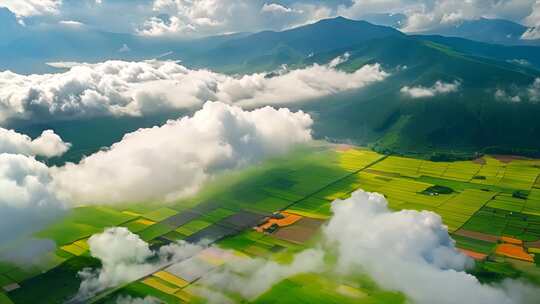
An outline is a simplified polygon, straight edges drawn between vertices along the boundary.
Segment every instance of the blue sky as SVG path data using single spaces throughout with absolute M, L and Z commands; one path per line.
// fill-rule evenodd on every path
M 540 25 L 540 0 L 354 0 L 124 0 L 0 0 L 0 7 L 6 7 L 16 14 L 21 24 L 29 26 L 39 26 L 43 24 L 65 26 L 86 26 L 106 31 L 132 33 L 153 36 L 179 36 L 184 37 L 201 36 L 237 32 L 251 32 L 268 29 L 279 30 L 338 15 L 354 18 L 361 18 L 364 14 L 377 13 L 403 13 L 409 18 L 405 30 L 412 31 L 428 30 L 438 26 L 481 17 L 509 19 L 532 27 Z

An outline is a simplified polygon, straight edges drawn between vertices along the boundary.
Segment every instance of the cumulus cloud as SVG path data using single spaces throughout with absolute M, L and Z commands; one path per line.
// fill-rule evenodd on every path
M 62 20 L 58 22 L 60 23 L 58 24 L 69 27 L 73 27 L 78 28 L 84 26 L 84 23 L 78 21 L 70 20 Z
M 0 7 L 4 7 L 8 9 L 12 12 L 18 17 L 26 17 L 38 15 L 57 14 L 62 3 L 62 0 L 0 0 Z
M 446 83 L 441 81 L 437 81 L 432 87 L 428 87 L 418 86 L 413 87 L 405 86 L 400 90 L 402 94 L 410 98 L 425 98 L 434 97 L 438 95 L 453 93 L 458 91 L 460 86 L 460 82 L 456 81 L 452 83 Z
M 195 255 L 203 249 L 202 246 L 190 244 L 183 242 L 176 243 L 164 246 L 157 251 L 153 251 L 149 248 L 149 244 L 145 242 L 137 235 L 132 233 L 127 229 L 123 227 L 108 228 L 103 233 L 93 235 L 88 241 L 91 255 L 100 260 L 102 264 L 102 268 L 96 270 L 87 268 L 78 273 L 82 281 L 78 293 L 75 298 L 76 301 L 83 301 L 106 289 L 139 279 L 154 272 L 168 264 L 184 260 Z M 147 302 L 133 302 L 136 303 L 149 303 Z
M 295 255 L 293 261 L 289 264 L 282 264 L 260 258 L 234 261 L 225 265 L 223 269 L 211 273 L 202 278 L 200 281 L 203 285 L 207 285 L 220 290 L 239 294 L 244 298 L 248 300 L 253 300 L 284 279 L 301 273 L 320 272 L 324 271 L 324 251 L 317 249 L 308 249 Z
M 533 40 L 540 39 L 540 0 L 536 0 L 532 8 L 532 11 L 530 15 L 525 18 L 525 24 L 529 25 L 530 27 L 522 36 L 521 38 L 527 40 Z
M 60 137 L 51 130 L 43 131 L 39 137 L 33 140 L 29 136 L 15 132 L 17 131 L 0 128 L 0 153 L 19 154 L 30 156 L 41 156 L 49 158 L 51 157 L 60 156 L 66 152 L 71 146 L 69 143 L 65 143 Z
M 211 35 L 227 33 L 264 30 L 278 30 L 319 20 L 326 17 L 334 16 L 335 10 L 326 3 L 307 1 L 292 1 L 288 4 L 255 0 L 203 0 L 199 1 L 177 0 L 154 0 L 152 8 L 155 15 L 148 17 L 138 29 L 137 32 L 142 35 L 153 36 L 174 35 L 191 36 Z
M 220 103 L 207 102 L 194 116 L 171 121 L 160 127 L 144 129 L 125 135 L 121 141 L 113 145 L 109 150 L 98 152 L 84 159 L 78 164 L 68 164 L 60 168 L 55 168 L 53 174 L 59 192 L 73 201 L 84 203 L 106 202 L 145 201 L 153 199 L 172 200 L 195 193 L 203 183 L 218 173 L 252 164 L 266 157 L 283 153 L 296 144 L 305 143 L 311 139 L 311 117 L 303 112 L 294 113 L 286 109 L 275 109 L 268 107 L 246 112 L 240 108 Z
M 540 102 L 540 78 L 536 78 L 532 85 L 529 87 L 527 91 L 528 91 L 529 99 L 534 102 Z
M 540 78 L 538 78 L 533 81 L 533 83 L 526 87 L 522 87 L 512 86 L 506 89 L 498 88 L 495 92 L 494 96 L 496 100 L 500 101 L 509 102 L 517 102 L 528 101 L 533 103 L 540 102 Z
M 484 17 L 489 18 L 500 18 L 507 19 L 518 22 L 525 22 L 534 17 L 529 17 L 533 12 L 534 6 L 537 0 L 520 0 L 498 1 L 471 0 L 467 1 L 459 0 L 387 0 L 383 1 L 373 0 L 353 0 L 351 4 L 342 4 L 338 10 L 338 14 L 354 18 L 357 18 L 369 13 L 403 13 L 408 17 L 405 25 L 402 29 L 409 32 L 418 32 L 430 30 L 442 26 L 446 26 L 458 24 L 464 20 L 470 20 Z
M 522 101 L 521 97 L 518 95 L 511 95 L 504 90 L 500 89 L 497 89 L 495 92 L 495 99 L 498 101 L 513 102 L 517 103 Z
M 205 70 L 191 70 L 177 63 L 168 61 L 150 61 L 138 62 L 108 61 L 97 64 L 49 63 L 53 66 L 70 69 L 63 73 L 25 76 L 8 72 L 0 72 L 0 121 L 18 118 L 40 120 L 70 119 L 103 115 L 138 115 L 172 109 L 197 108 L 207 101 L 221 101 L 225 103 L 255 106 L 303 101 L 347 90 L 362 88 L 372 83 L 384 80 L 388 75 L 378 64 L 366 65 L 352 73 L 343 72 L 330 65 L 315 65 L 300 69 L 289 71 L 273 77 L 263 73 L 234 77 Z
M 376 282 L 386 289 L 401 291 L 415 303 L 421 304 L 486 303 L 526 303 L 538 295 L 538 290 L 518 282 L 508 281 L 498 287 L 482 284 L 473 276 L 464 271 L 473 265 L 471 260 L 457 251 L 439 215 L 425 211 L 421 212 L 408 210 L 393 212 L 388 208 L 386 200 L 383 195 L 358 190 L 348 199 L 335 201 L 332 205 L 333 215 L 323 232 L 329 247 L 337 253 L 338 270 L 343 273 L 367 272 Z
M 34 158 L 18 154 L 13 154 L 1 153 L 0 159 L 0 244 L 6 245 L 23 237 L 28 237 L 33 233 L 60 215 L 66 207 L 66 203 L 58 197 L 54 188 L 49 170 L 44 164 L 35 160 Z
M 297 11 L 285 6 L 275 3 L 265 3 L 261 9 L 261 12 L 266 13 L 281 14 L 285 14 L 298 12 L 301 13 L 301 11 Z

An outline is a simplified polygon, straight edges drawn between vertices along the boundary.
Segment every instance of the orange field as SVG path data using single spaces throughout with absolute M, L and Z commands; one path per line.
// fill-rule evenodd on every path
M 506 243 L 521 246 L 523 245 L 523 241 L 514 238 L 502 236 L 500 239 L 503 243 Z
M 487 256 L 486 254 L 480 253 L 474 251 L 463 249 L 459 249 L 460 251 L 461 252 L 466 255 L 475 260 L 479 261 L 483 260 L 487 258 Z
M 530 262 L 534 262 L 534 257 L 529 254 L 525 251 L 523 247 L 512 244 L 499 244 L 496 249 L 496 253 L 503 256 L 516 259 Z
M 272 225 L 276 224 L 280 227 L 284 227 L 289 226 L 295 223 L 300 220 L 302 216 L 295 214 L 284 212 L 280 213 L 285 217 L 282 219 L 277 219 L 271 218 L 265 223 L 257 228 L 257 231 L 262 232 L 266 229 L 270 228 Z

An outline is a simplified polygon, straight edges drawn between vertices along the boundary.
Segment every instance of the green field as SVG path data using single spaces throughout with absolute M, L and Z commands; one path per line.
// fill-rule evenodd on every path
M 364 149 L 321 144 L 314 147 L 302 148 L 283 158 L 269 160 L 257 167 L 219 177 L 197 196 L 165 206 L 157 203 L 114 206 L 85 206 L 74 209 L 60 221 L 39 232 L 36 236 L 54 240 L 59 247 L 48 265 L 28 268 L 7 264 L 0 264 L 0 285 L 5 286 L 15 282 L 21 287 L 0 296 L 0 303 L 30 303 L 38 301 L 53 303 L 69 299 L 77 290 L 79 282 L 76 273 L 86 267 L 95 267 L 98 262 L 88 256 L 86 238 L 108 227 L 124 226 L 155 246 L 178 240 L 216 234 L 215 245 L 246 257 L 268 259 L 287 264 L 296 253 L 313 245 L 319 237 L 317 224 L 331 217 L 330 207 L 333 200 L 346 198 L 357 189 L 382 193 L 386 196 L 392 209 L 430 210 L 439 214 L 456 242 L 457 247 L 489 256 L 487 260 L 479 263 L 471 273 L 486 281 L 502 279 L 506 277 L 537 277 L 536 266 L 516 268 L 506 258 L 495 255 L 496 241 L 502 236 L 517 238 L 528 244 L 540 240 L 540 186 L 538 182 L 540 160 L 518 159 L 505 163 L 490 155 L 476 161 L 438 162 L 383 155 Z M 293 275 L 252 301 L 256 303 L 310 303 L 321 301 L 328 303 L 407 303 L 404 295 L 383 290 L 368 278 L 341 278 L 331 273 Z M 206 302 L 197 292 L 199 285 L 195 282 L 172 293 L 161 291 L 138 280 L 95 298 L 95 303 L 115 303 L 117 296 L 126 295 L 141 297 L 151 295 L 167 303 L 194 302 Z M 229 220 L 242 213 L 257 217 L 285 210 L 299 214 L 309 221 L 303 224 L 298 223 L 271 235 L 254 231 L 248 219 Z M 240 300 L 240 296 L 233 293 L 229 297 Z

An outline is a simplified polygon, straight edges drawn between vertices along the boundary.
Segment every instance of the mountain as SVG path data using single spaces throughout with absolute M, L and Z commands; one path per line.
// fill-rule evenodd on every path
M 337 67 L 345 71 L 353 71 L 366 64 L 378 63 L 391 75 L 386 80 L 366 88 L 299 104 L 289 104 L 290 108 L 299 108 L 313 114 L 315 137 L 374 146 L 378 149 L 396 153 L 428 155 L 432 153 L 469 153 L 489 151 L 540 155 L 540 122 L 540 105 L 525 98 L 520 102 L 496 99 L 496 92 L 503 91 L 512 94 L 527 94 L 540 73 L 540 48 L 532 46 L 509 46 L 484 43 L 461 38 L 419 35 L 407 35 L 393 28 L 339 17 L 280 32 L 270 31 L 211 37 L 194 41 L 154 40 L 131 35 L 75 30 L 59 31 L 42 35 L 31 33 L 10 43 L 11 49 L 0 48 L 0 65 L 12 61 L 34 62 L 53 59 L 70 60 L 101 60 L 118 57 L 134 60 L 167 52 L 167 59 L 181 60 L 187 66 L 208 68 L 226 73 L 271 72 L 285 64 L 292 68 L 301 68 L 315 63 L 324 64 L 348 52 L 349 59 Z M 416 99 L 405 96 L 402 92 L 403 87 L 431 87 L 438 82 L 458 83 L 457 92 Z M 58 49 L 54 52 L 35 52 L 52 40 Z M 125 43 L 132 50 L 123 54 L 117 51 Z
M 443 45 L 455 51 L 466 54 L 481 57 L 490 58 L 526 67 L 532 67 L 540 69 L 540 48 L 536 46 L 512 45 L 501 45 L 478 42 L 462 38 L 446 37 L 438 35 L 432 36 L 422 35 L 424 36 L 417 36 L 417 38 L 434 42 L 435 43 Z
M 230 73 L 243 72 L 250 72 L 267 70 L 282 64 L 297 64 L 314 55 L 323 52 L 343 48 L 374 39 L 388 37 L 401 37 L 405 35 L 398 30 L 388 27 L 374 25 L 364 21 L 354 21 L 340 17 L 332 19 L 327 19 L 308 25 L 280 32 L 267 31 L 254 34 L 238 39 L 233 39 L 224 43 L 216 48 L 205 52 L 198 53 L 196 57 L 187 57 L 185 61 L 200 66 L 210 67 L 217 70 Z
M 403 14 L 397 13 L 374 13 L 372 14 L 366 14 L 361 16 L 360 19 L 376 25 L 379 25 L 393 27 L 399 29 L 406 25 L 407 20 L 407 16 Z
M 495 19 L 482 18 L 474 20 L 465 20 L 457 23 L 439 27 L 435 29 L 422 33 L 423 34 L 432 34 L 450 37 L 459 37 L 482 42 L 509 45 L 540 45 L 540 41 L 528 40 L 521 39 L 522 35 L 529 29 L 526 26 L 510 21 L 502 19 Z
M 453 153 L 466 151 L 471 154 L 480 151 L 506 151 L 514 153 L 535 153 L 540 150 L 540 144 L 534 139 L 540 137 L 540 125 L 537 120 L 540 114 L 540 106 L 531 102 L 513 103 L 496 100 L 495 94 L 498 89 L 519 88 L 524 91 L 540 76 L 538 56 L 540 48 L 529 46 L 507 46 L 482 43 L 466 39 L 437 36 L 409 36 L 389 27 L 376 26 L 366 22 L 336 18 L 282 32 L 263 32 L 228 41 L 185 62 L 191 62 L 225 72 L 236 73 L 259 71 L 270 71 L 284 64 L 294 67 L 300 67 L 316 63 L 323 64 L 345 53 L 350 53 L 349 60 L 337 67 L 344 70 L 353 71 L 366 64 L 379 63 L 392 74 L 387 80 L 364 89 L 289 107 L 304 109 L 315 117 L 315 133 L 317 137 L 369 145 L 373 145 L 379 149 L 399 153 L 418 153 L 425 155 L 435 152 Z M 437 81 L 460 83 L 458 92 L 421 99 L 412 99 L 403 95 L 400 90 L 406 86 L 432 87 Z M 530 61 L 530 66 L 518 64 L 510 59 Z

